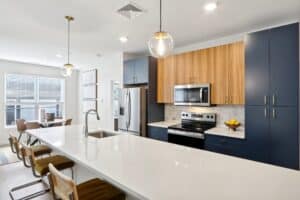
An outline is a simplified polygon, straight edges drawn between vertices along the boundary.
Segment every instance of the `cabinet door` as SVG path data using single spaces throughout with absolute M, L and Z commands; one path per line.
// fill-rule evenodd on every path
M 163 128 L 157 127 L 148 126 L 148 137 L 154 139 L 162 141 L 168 141 L 168 137 L 167 128 Z
M 229 155 L 241 157 L 246 157 L 246 149 L 245 144 L 246 144 L 245 140 L 241 139 L 230 138 L 226 137 L 211 135 L 206 135 L 205 138 L 205 146 L 204 144 L 205 150 L 206 150 Z
M 192 69 L 193 57 L 193 53 L 191 52 L 187 52 L 189 53 L 185 53 L 179 54 L 175 56 L 176 60 L 176 65 L 175 63 L 176 69 L 175 70 L 176 75 L 175 78 L 175 82 L 177 85 L 186 84 L 190 84 L 193 78 L 191 74 Z
M 246 105 L 264 105 L 266 100 L 268 100 L 269 96 L 269 60 L 268 62 L 269 56 L 269 44 L 268 40 L 269 31 L 262 31 L 247 35 L 246 42 L 246 58 L 245 56 L 246 68 L 245 70 L 246 78 L 245 82 L 246 86 Z
M 174 90 L 175 78 L 175 57 L 173 56 L 168 56 L 168 57 L 161 59 L 158 60 L 158 64 L 157 81 L 157 99 L 158 103 L 173 103 Z
M 269 113 L 264 106 L 246 106 L 245 109 L 245 121 L 247 149 L 247 157 L 250 159 L 263 162 L 269 162 L 270 158 L 270 151 L 269 153 L 270 148 L 270 144 L 269 140 L 270 136 L 269 131 Z
M 299 73 L 299 27 L 298 23 L 294 24 L 272 29 L 270 31 L 270 60 L 271 88 L 272 104 L 283 106 L 296 106 L 298 103 Z
M 135 84 L 143 84 L 148 83 L 148 77 L 149 65 L 149 61 L 148 57 L 143 57 L 145 58 L 140 58 L 135 60 Z
M 205 49 L 196 51 L 193 52 L 193 62 L 191 72 L 194 76 L 193 83 L 210 83 L 211 81 L 211 69 L 213 66 L 213 48 L 207 48 L 209 49 Z
M 272 164 L 278 165 L 295 169 L 299 169 L 299 144 L 298 121 L 298 109 L 295 107 L 274 107 L 272 111 L 271 119 L 270 123 L 271 131 L 271 160 Z
M 245 50 L 244 41 L 235 43 L 229 45 L 230 59 L 230 61 L 228 67 L 228 88 L 229 92 L 228 96 L 229 100 L 229 104 L 244 104 L 245 94 L 245 83 L 244 85 L 245 79 Z
M 129 60 L 124 62 L 123 77 L 123 82 L 125 85 L 128 84 L 134 84 L 135 80 L 134 78 L 135 74 L 134 67 L 135 69 L 135 61 L 133 60 Z
M 223 45 L 214 48 L 214 64 L 212 69 L 211 96 L 211 103 L 214 104 L 224 104 L 228 103 L 228 81 L 227 83 L 228 75 L 229 54 L 229 46 L 227 45 Z

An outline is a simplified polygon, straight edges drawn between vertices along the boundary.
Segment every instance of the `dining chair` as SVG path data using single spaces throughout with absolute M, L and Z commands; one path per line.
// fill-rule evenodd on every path
M 66 126 L 71 125 L 72 121 L 72 118 L 66 120 L 64 125 Z
M 54 165 L 51 162 L 49 165 L 49 171 L 48 178 L 52 194 L 55 200 L 59 199 L 66 200 L 125 200 L 125 194 L 120 190 L 108 183 L 102 180 L 98 179 L 92 179 L 83 183 L 76 185 L 72 179 L 58 171 Z
M 35 155 L 33 150 L 31 147 L 23 146 L 21 149 L 23 157 L 28 159 L 30 160 L 33 176 L 38 178 L 40 179 L 21 185 L 17 186 L 13 188 L 9 191 L 9 194 L 12 200 L 15 200 L 13 193 L 20 190 L 25 188 L 30 187 L 36 184 L 43 183 L 46 185 L 48 185 L 46 181 L 44 179 L 49 172 L 49 170 L 48 165 L 51 163 L 59 170 L 71 169 L 72 178 L 74 175 L 73 170 L 74 162 L 64 156 L 60 155 L 54 155 L 46 157 L 40 158 L 38 159 Z M 23 200 L 31 199 L 44 194 L 50 191 L 50 187 L 46 187 L 46 188 L 34 193 L 30 194 L 19 199 L 18 200 L 22 199 Z
M 19 142 L 22 136 L 24 132 L 25 134 L 26 129 L 25 120 L 23 119 L 17 119 L 16 122 L 17 132 L 18 130 L 19 134 L 18 140 Z

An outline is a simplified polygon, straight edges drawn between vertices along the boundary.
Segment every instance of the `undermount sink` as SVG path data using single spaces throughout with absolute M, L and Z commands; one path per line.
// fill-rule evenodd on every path
M 114 136 L 117 134 L 107 132 L 105 131 L 96 131 L 94 132 L 90 132 L 88 136 L 94 137 L 97 138 L 102 138 Z

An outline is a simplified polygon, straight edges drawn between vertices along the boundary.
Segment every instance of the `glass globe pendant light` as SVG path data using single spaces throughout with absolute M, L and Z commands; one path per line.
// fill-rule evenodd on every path
M 66 19 L 68 24 L 67 33 L 67 63 L 65 64 L 64 65 L 62 73 L 62 75 L 66 77 L 70 77 L 72 74 L 73 69 L 74 67 L 70 62 L 70 22 L 74 20 L 75 19 L 71 16 L 66 16 L 65 19 Z
M 160 58 L 164 57 L 170 54 L 173 49 L 174 45 L 174 42 L 172 37 L 168 32 L 162 31 L 162 0 L 160 0 L 160 28 L 158 32 L 155 32 L 148 42 L 148 47 L 150 52 L 153 57 Z

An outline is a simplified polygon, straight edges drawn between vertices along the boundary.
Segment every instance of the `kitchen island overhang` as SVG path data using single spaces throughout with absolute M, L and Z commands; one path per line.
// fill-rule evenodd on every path
M 178 199 L 202 199 L 213 200 L 221 199 L 230 200 L 234 199 L 241 200 L 259 199 L 282 200 L 284 199 L 295 200 L 300 198 L 300 172 L 270 165 L 229 156 L 158 141 L 128 134 L 115 132 L 116 136 L 108 137 L 104 138 L 84 137 L 82 125 L 74 125 L 70 126 L 58 127 L 30 130 L 26 131 L 31 135 L 37 138 L 57 151 L 67 156 L 78 164 L 88 169 L 100 177 L 139 199 L 153 199 L 157 200 Z

